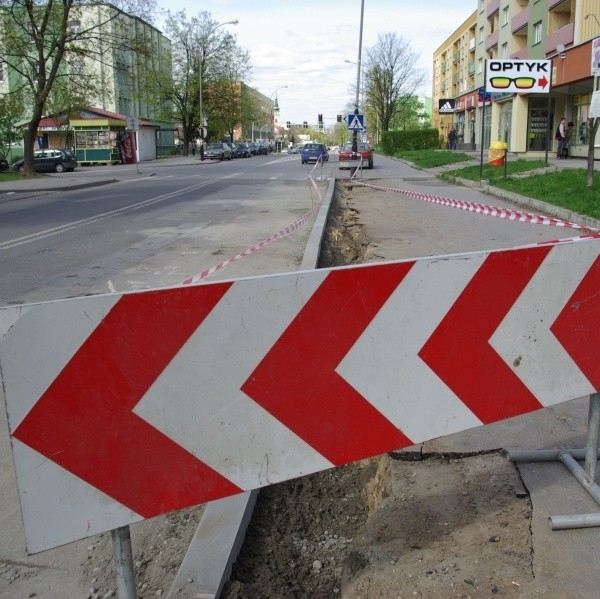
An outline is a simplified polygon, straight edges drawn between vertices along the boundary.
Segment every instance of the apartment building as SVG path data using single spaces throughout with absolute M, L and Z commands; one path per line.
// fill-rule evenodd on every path
M 459 147 L 471 148 L 473 140 L 476 148 L 485 147 L 492 141 L 500 140 L 508 143 L 509 151 L 521 154 L 542 155 L 556 150 L 554 131 L 563 116 L 574 123 L 576 132 L 570 150 L 571 156 L 586 156 L 588 144 L 586 123 L 594 85 L 592 70 L 592 48 L 600 48 L 600 0 L 474 0 L 477 9 L 434 54 L 434 112 L 440 98 L 453 100 L 453 112 L 438 116 L 442 133 L 452 124 L 459 133 Z M 550 93 L 530 94 L 494 93 L 484 107 L 486 60 L 509 59 L 551 59 L 552 69 Z M 444 49 L 461 48 L 465 40 L 469 46 L 469 72 L 457 67 L 458 87 L 450 87 L 448 79 L 443 79 L 441 53 Z

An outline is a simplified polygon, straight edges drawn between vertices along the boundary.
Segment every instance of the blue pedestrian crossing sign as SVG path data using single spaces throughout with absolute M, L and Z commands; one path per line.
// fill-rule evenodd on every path
M 355 131 L 360 131 L 364 130 L 364 114 L 351 114 L 346 117 L 348 124 L 348 130 Z

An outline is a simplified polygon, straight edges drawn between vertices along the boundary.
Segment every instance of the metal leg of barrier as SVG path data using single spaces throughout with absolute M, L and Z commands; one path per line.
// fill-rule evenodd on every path
M 600 505 L 600 487 L 595 481 L 595 474 L 599 452 L 598 445 L 600 433 L 600 393 L 595 393 L 590 396 L 586 449 L 560 450 L 518 451 L 509 453 L 509 459 L 514 462 L 525 461 L 560 461 L 569 471 L 596 502 Z M 600 526 L 600 513 L 554 516 L 549 517 L 549 523 L 552 530 L 557 530 Z M 577 463 L 577 459 L 585 459 L 584 469 Z
M 136 599 L 135 577 L 134 572 L 131 541 L 129 527 L 125 526 L 111 530 L 117 587 L 117 595 L 119 599 Z

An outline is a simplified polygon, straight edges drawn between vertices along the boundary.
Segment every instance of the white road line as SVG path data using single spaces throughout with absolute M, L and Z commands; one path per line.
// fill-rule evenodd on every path
M 175 191 L 157 196 L 134 204 L 99 214 L 94 216 L 64 224 L 0 243 L 0 250 L 6 250 L 62 233 L 110 218 L 122 214 L 138 210 L 197 189 L 222 180 L 237 176 L 233 174 L 213 179 Z

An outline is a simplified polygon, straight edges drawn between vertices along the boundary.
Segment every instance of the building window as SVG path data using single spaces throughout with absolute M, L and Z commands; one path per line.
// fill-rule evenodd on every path
M 507 43 L 503 43 L 501 46 L 500 58 L 508 58 L 508 45 Z
M 479 58 L 478 60 L 477 69 L 477 73 L 480 74 L 483 72 L 483 58 Z
M 533 25 L 534 39 L 534 44 L 539 44 L 542 40 L 542 21 L 538 22 Z
M 483 43 L 484 39 L 484 28 L 483 26 L 479 28 L 479 32 L 478 43 Z
M 507 6 L 508 7 L 504 7 L 502 11 L 502 24 L 503 26 L 508 24 L 509 22 L 509 7 Z

